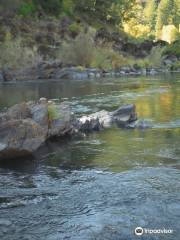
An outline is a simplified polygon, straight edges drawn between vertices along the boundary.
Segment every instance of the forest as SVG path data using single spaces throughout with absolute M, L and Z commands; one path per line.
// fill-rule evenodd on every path
M 156 67 L 165 66 L 173 70 L 179 69 L 180 43 L 180 0 L 112 0 L 108 1 L 102 0 L 49 0 L 45 1 L 41 0 L 0 0 L 0 7 L 1 18 L 0 27 L 0 43 L 1 57 L 0 64 L 1 68 L 8 67 L 14 67 L 22 65 L 31 66 L 33 61 L 37 64 L 44 59 L 57 59 L 62 61 L 65 66 L 69 65 L 87 67 L 93 67 L 105 69 L 115 69 L 125 65 L 133 66 L 136 62 L 139 68 L 150 67 Z M 84 46 L 83 53 L 81 47 L 82 43 Z M 19 48 L 23 49 L 20 54 Z

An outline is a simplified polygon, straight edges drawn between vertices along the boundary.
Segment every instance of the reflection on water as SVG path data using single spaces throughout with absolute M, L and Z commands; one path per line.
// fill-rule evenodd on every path
M 180 171 L 180 150 L 179 146 L 180 140 L 180 75 L 130 78 L 125 79 L 121 78 L 85 81 L 65 81 L 57 82 L 12 84 L 0 85 L 0 109 L 22 101 L 37 99 L 43 96 L 49 98 L 66 99 L 70 101 L 74 112 L 81 115 L 103 109 L 111 110 L 123 104 L 135 103 L 139 118 L 151 122 L 152 128 L 141 130 L 123 130 L 114 126 L 99 133 L 95 133 L 81 138 L 66 139 L 60 142 L 49 142 L 39 153 L 40 159 L 27 159 L 23 162 L 17 162 L 0 166 L 0 239 L 6 240 L 13 239 L 36 239 L 40 240 L 83 239 L 114 240 L 137 239 L 133 233 L 135 227 L 139 226 L 149 228 L 169 228 L 174 230 L 174 235 L 144 236 L 140 239 L 162 239 L 177 240 L 180 235 L 179 229 L 180 209 L 179 205 L 180 197 L 180 187 L 179 183 Z

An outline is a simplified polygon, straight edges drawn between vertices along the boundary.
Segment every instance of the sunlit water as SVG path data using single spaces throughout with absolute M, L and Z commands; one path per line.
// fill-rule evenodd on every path
M 128 103 L 135 103 L 139 119 L 144 119 L 152 127 L 148 129 L 125 130 L 113 127 L 104 131 L 80 138 L 66 139 L 60 142 L 48 143 L 38 159 L 15 162 L 0 167 L 0 239 L 5 240 L 33 239 L 52 240 L 70 239 L 75 240 L 103 240 L 160 239 L 178 240 L 180 236 L 180 146 L 180 75 L 169 75 L 150 77 L 123 78 L 83 81 L 40 82 L 36 83 L 32 82 L 0 85 L 0 110 L 19 102 L 45 97 L 53 99 L 67 100 L 71 103 L 73 111 L 78 115 L 82 115 L 104 109 L 111 110 Z M 144 235 L 140 237 L 135 236 L 134 229 L 138 226 L 150 229 L 173 229 L 173 234 L 159 235 Z

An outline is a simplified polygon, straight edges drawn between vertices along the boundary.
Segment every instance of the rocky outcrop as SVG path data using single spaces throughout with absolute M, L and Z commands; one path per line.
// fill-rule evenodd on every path
M 121 107 L 114 111 L 110 112 L 103 110 L 99 112 L 86 116 L 84 116 L 77 120 L 75 127 L 79 130 L 83 132 L 90 132 L 95 130 L 95 131 L 110 127 L 112 124 L 116 124 L 120 127 L 128 127 L 130 123 L 131 123 L 137 120 L 137 115 L 135 109 L 135 105 L 131 104 L 126 106 Z
M 52 79 L 55 80 L 67 79 L 72 80 L 79 80 L 96 79 L 108 77 L 119 77 L 127 75 L 152 75 L 160 73 L 165 71 L 167 69 L 163 69 L 157 68 L 158 69 L 150 68 L 141 68 L 135 65 L 133 66 L 126 66 L 113 70 L 109 71 L 105 71 L 101 69 L 92 68 L 88 68 L 70 67 L 62 68 L 54 63 L 50 64 L 46 63 L 48 64 L 41 64 L 36 66 L 36 67 L 20 69 L 8 69 L 4 70 L 4 74 L 2 79 L 0 72 L 0 82 L 24 81 L 34 81 L 43 80 L 43 81 Z
M 59 104 L 56 104 L 51 101 L 47 101 L 45 98 L 41 98 L 38 103 L 31 102 L 18 104 L 10 108 L 4 113 L 0 113 L 0 160 L 29 156 L 38 150 L 38 148 L 44 144 L 46 140 L 55 137 L 61 137 L 68 133 L 71 134 L 75 134 L 83 132 L 85 133 L 95 131 L 99 131 L 104 128 L 110 127 L 112 124 L 116 124 L 121 127 L 127 127 L 137 119 L 135 108 L 133 104 L 122 107 L 114 111 L 110 112 L 103 110 L 77 119 L 73 116 L 68 102 L 64 102 Z

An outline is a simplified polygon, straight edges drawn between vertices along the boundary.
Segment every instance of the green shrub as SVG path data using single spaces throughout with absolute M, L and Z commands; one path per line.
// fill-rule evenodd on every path
M 63 5 L 63 12 L 67 13 L 65 14 L 69 16 L 73 15 L 74 8 L 75 6 L 73 2 L 73 0 L 63 0 L 62 7 Z
M 112 69 L 116 69 L 126 64 L 129 64 L 129 59 L 124 57 L 118 53 L 113 50 L 111 46 L 96 46 L 94 39 L 95 32 L 93 28 L 90 28 L 88 32 L 87 33 L 83 33 L 81 32 L 76 38 L 72 40 L 72 39 L 68 42 L 64 42 L 58 52 L 57 57 L 60 58 L 63 63 L 69 65 L 87 67 L 100 68 L 105 70 Z
M 142 68 L 155 67 L 159 67 L 161 66 L 161 62 L 162 58 L 163 48 L 159 47 L 154 47 L 153 49 L 152 47 L 151 53 L 146 57 L 142 59 L 136 60 L 136 64 Z
M 74 39 L 63 43 L 58 53 L 58 57 L 66 64 L 71 64 L 71 65 L 88 67 L 90 66 L 93 59 L 95 48 L 93 39 L 88 33 L 86 34 L 81 33 Z
M 21 16 L 26 17 L 32 15 L 34 15 L 36 11 L 36 8 L 33 2 L 28 2 L 30 3 L 22 3 L 19 9 L 18 14 Z
M 43 10 L 48 14 L 56 15 L 57 16 L 61 13 L 62 9 L 62 0 L 33 0 L 33 2 L 35 5 Z
M 10 34 L 8 32 L 6 35 L 6 38 L 4 42 L 0 44 L 0 51 L 1 55 L 0 62 L 0 66 L 3 67 L 19 68 L 36 65 L 36 64 L 42 60 L 40 55 L 38 54 L 37 49 L 38 48 L 31 48 L 24 46 L 24 45 L 21 38 L 19 37 L 15 39 L 12 39 Z
M 180 57 L 180 40 L 177 41 L 165 47 L 165 49 L 163 51 L 163 55 L 177 55 L 175 56 Z
M 180 70 L 180 61 L 176 61 L 178 62 L 173 63 L 170 68 L 171 68 L 171 70 L 177 71 L 175 70 Z
M 48 107 L 48 120 L 50 121 L 58 119 L 60 115 L 55 105 L 56 104 L 51 103 L 53 104 L 49 104 Z

